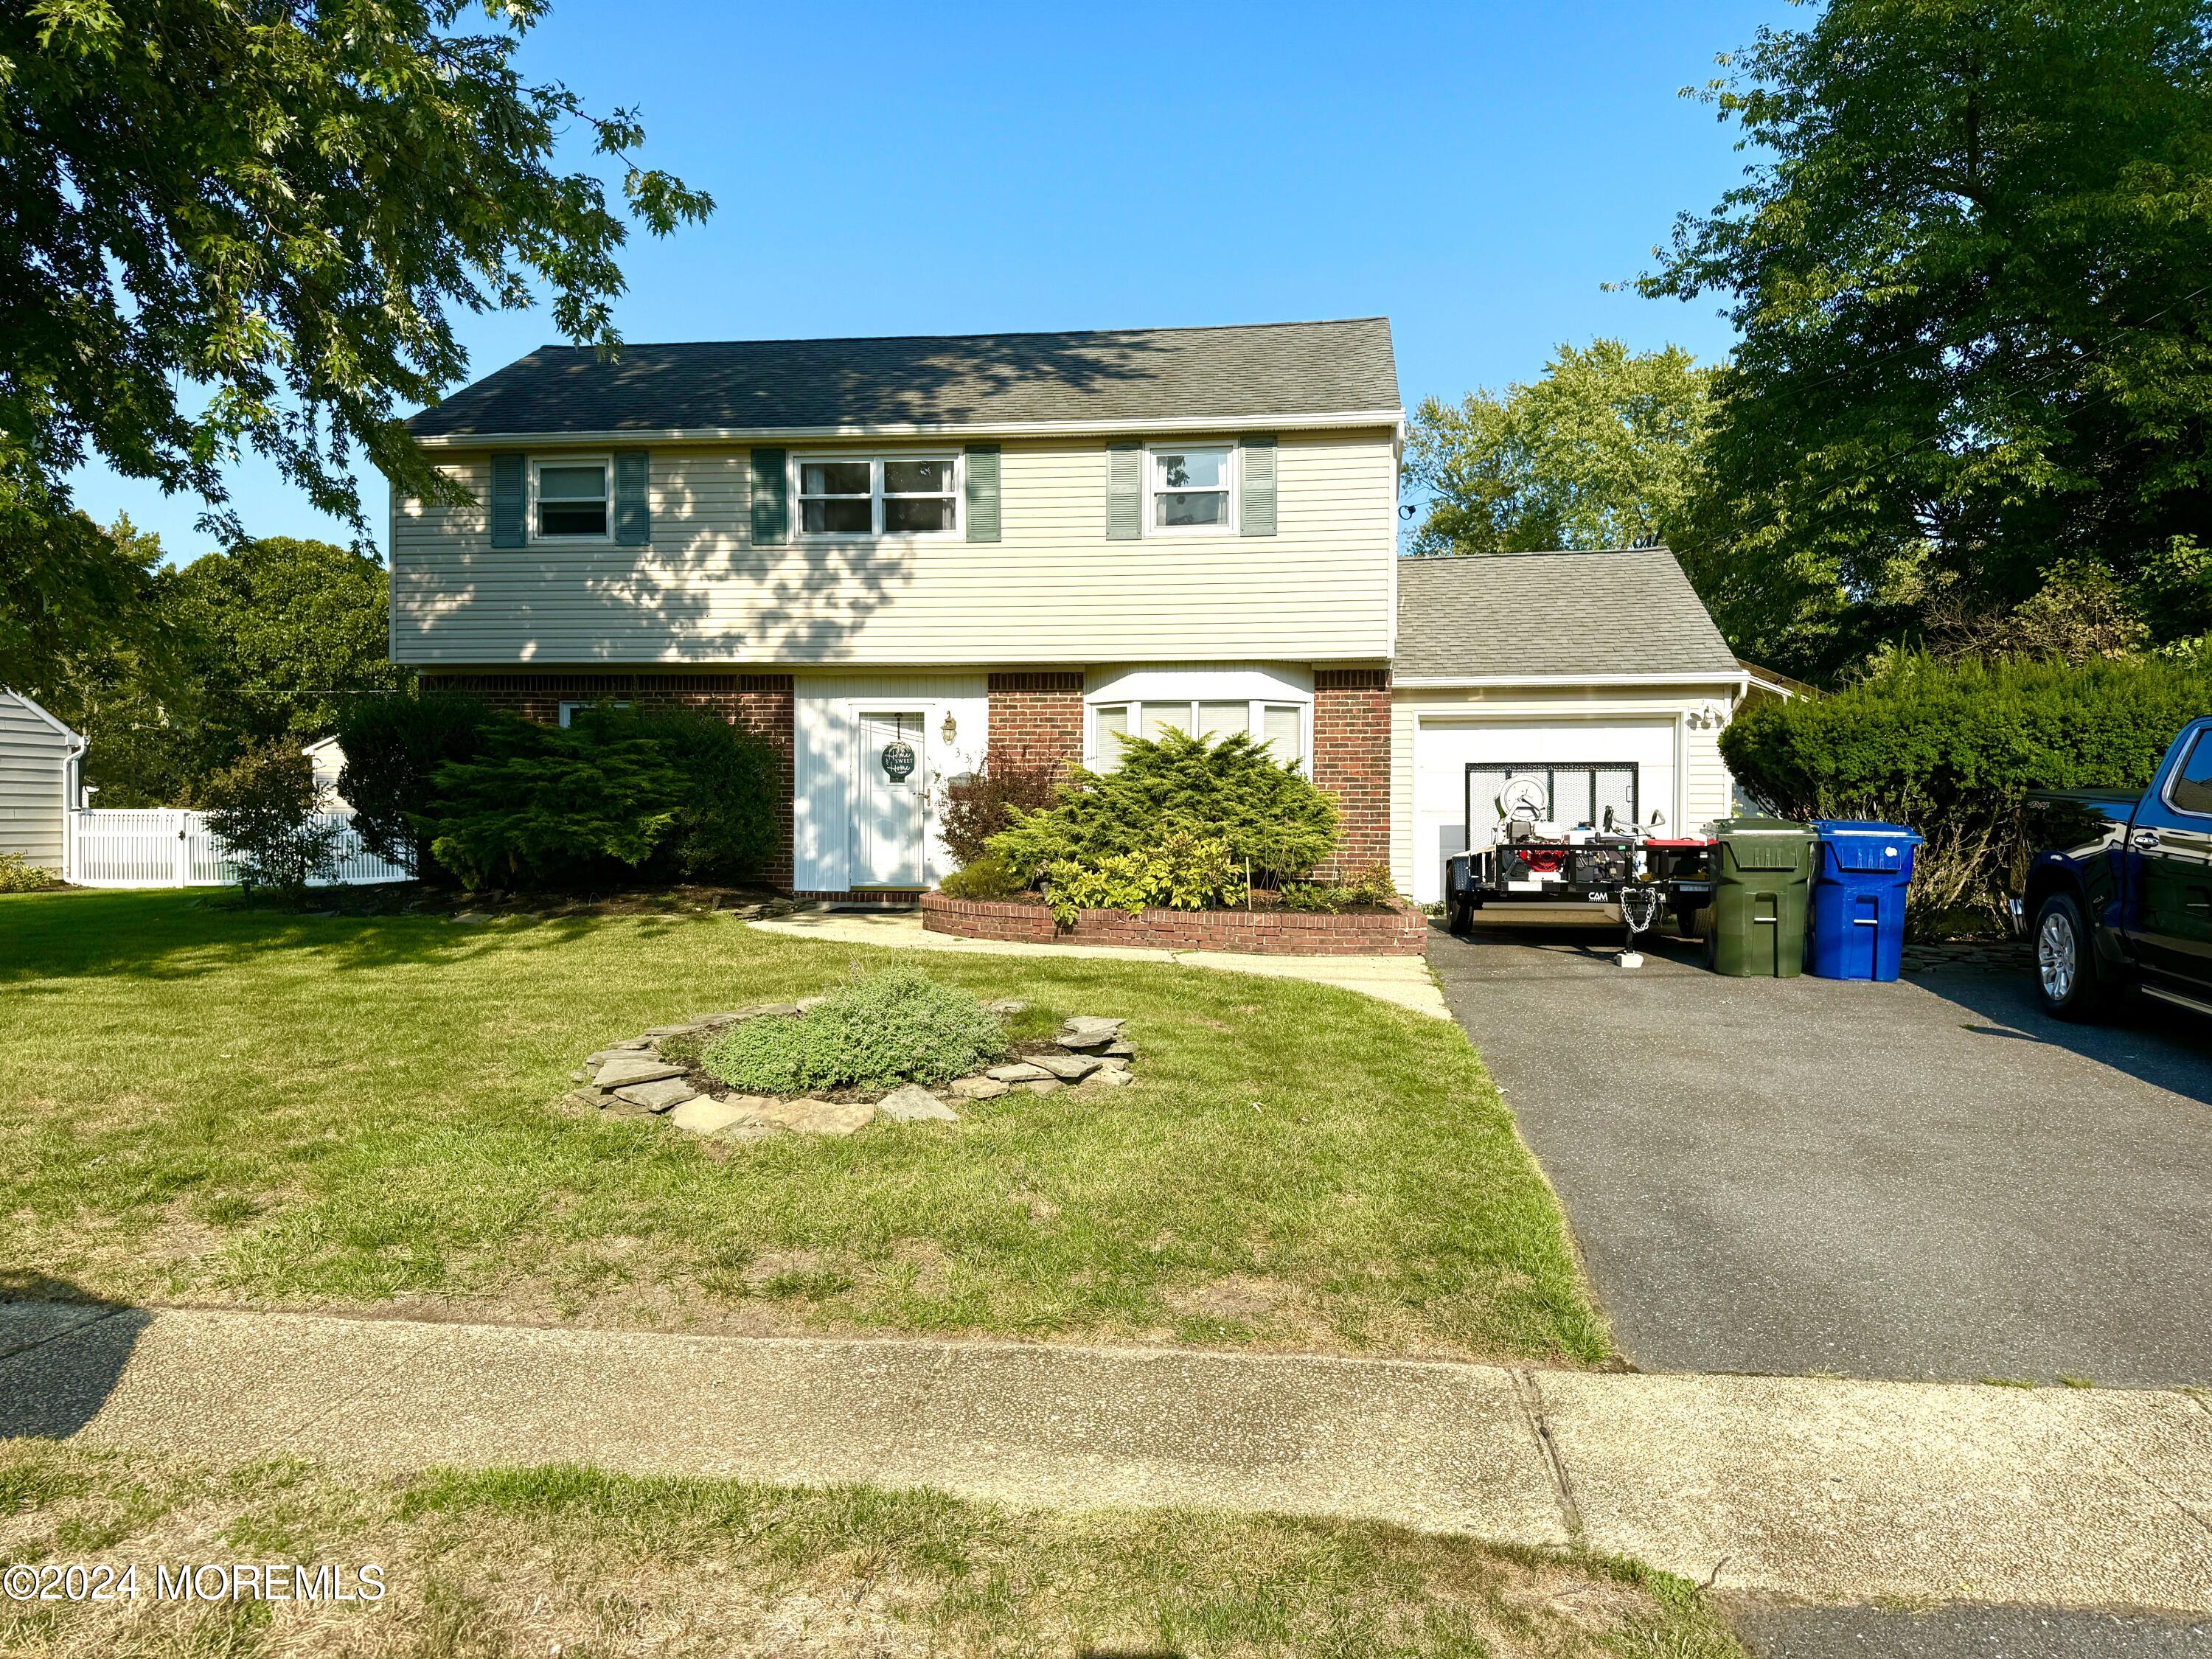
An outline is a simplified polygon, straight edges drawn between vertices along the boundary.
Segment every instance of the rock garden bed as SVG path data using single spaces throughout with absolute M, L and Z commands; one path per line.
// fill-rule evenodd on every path
M 1017 1092 L 1046 1095 L 1067 1088 L 1110 1090 L 1133 1085 L 1134 1049 L 1119 1018 L 1079 1016 L 1068 1019 L 1053 1038 L 1006 1044 L 1004 1054 L 934 1087 L 910 1079 L 890 1087 L 823 1087 L 793 1096 L 750 1093 L 731 1087 L 708 1068 L 708 1054 L 738 1027 L 755 1020 L 799 1021 L 827 1000 L 817 997 L 705 1015 L 643 1032 L 592 1054 L 573 1077 L 576 1105 L 624 1115 L 658 1118 L 695 1135 L 738 1142 L 757 1141 L 781 1134 L 848 1135 L 873 1122 L 957 1124 L 963 1108 Z M 1024 1002 L 1002 1000 L 979 1005 L 988 1013 L 1003 1019 L 1027 1011 Z

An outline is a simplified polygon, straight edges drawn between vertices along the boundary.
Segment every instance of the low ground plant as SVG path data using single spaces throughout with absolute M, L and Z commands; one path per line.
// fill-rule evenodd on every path
M 1150 849 L 1105 855 L 1087 862 L 1071 860 L 1053 864 L 1045 872 L 1043 884 L 1047 901 L 1061 927 L 1073 927 L 1084 909 L 1119 908 L 1134 915 L 1150 906 L 1198 911 L 1243 903 L 1249 894 L 1246 878 L 1223 842 L 1175 830 Z
M 1285 908 L 1295 911 L 1334 914 L 1394 905 L 1400 898 L 1387 862 L 1376 862 L 1355 873 L 1348 882 L 1339 884 L 1284 883 L 1278 898 Z
M 41 866 L 33 864 L 22 854 L 11 852 L 0 852 L 0 893 L 21 893 L 39 890 L 51 884 L 53 878 L 51 872 Z
M 845 1088 L 887 1090 L 902 1082 L 939 1085 L 1006 1055 L 1009 1048 L 1001 1020 L 969 994 L 940 984 L 911 967 L 896 966 L 849 981 L 828 994 L 821 1003 L 797 1017 L 755 1018 L 738 1024 L 706 1048 L 701 1060 L 708 1073 L 743 1092 L 787 1096 Z

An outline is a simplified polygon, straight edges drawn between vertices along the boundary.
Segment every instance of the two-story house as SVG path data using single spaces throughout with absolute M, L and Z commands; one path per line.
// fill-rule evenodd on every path
M 1466 829 L 1444 784 L 1421 798 L 1415 775 L 1446 772 L 1487 699 L 1507 721 L 1548 710 L 1547 741 L 1588 702 L 1592 721 L 1625 708 L 1670 743 L 1666 799 L 1680 817 L 1686 699 L 1733 696 L 1741 680 L 1697 602 L 1689 681 L 1581 687 L 1583 618 L 1609 583 L 1667 574 L 1589 556 L 1505 705 L 1492 675 L 1425 674 L 1394 725 L 1391 670 L 1399 629 L 1398 477 L 1404 418 L 1385 319 L 1214 328 L 627 346 L 614 361 L 570 347 L 538 349 L 414 418 L 411 431 L 479 503 L 454 509 L 393 501 L 392 653 L 433 684 L 466 689 L 546 721 L 597 699 L 678 701 L 715 711 L 764 737 L 787 757 L 788 856 L 769 876 L 805 895 L 877 896 L 929 886 L 951 867 L 934 830 L 940 782 L 997 753 L 1111 765 L 1121 732 L 1251 731 L 1340 799 L 1345 869 L 1388 859 L 1410 891 L 1434 888 L 1433 858 Z M 1499 634 L 1492 580 L 1428 592 L 1419 626 L 1443 667 L 1465 666 L 1449 636 Z M 1528 650 L 1530 621 L 1516 617 L 1498 648 Z M 1432 726 L 1442 761 L 1415 752 Z

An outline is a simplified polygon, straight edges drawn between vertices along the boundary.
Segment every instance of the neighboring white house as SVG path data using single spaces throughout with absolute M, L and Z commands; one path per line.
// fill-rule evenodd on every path
M 20 854 L 31 862 L 61 874 L 69 873 L 70 813 L 80 804 L 82 759 L 87 742 L 27 696 L 0 687 L 0 852 Z
M 339 782 L 347 757 L 335 734 L 304 746 L 302 753 L 309 760 L 313 778 L 319 792 L 320 810 L 328 812 L 349 813 L 352 808 L 339 792 Z

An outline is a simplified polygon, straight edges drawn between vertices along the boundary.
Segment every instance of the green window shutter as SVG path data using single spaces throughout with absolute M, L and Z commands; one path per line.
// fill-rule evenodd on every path
M 789 522 L 786 452 L 780 448 L 754 448 L 751 453 L 750 484 L 750 524 L 752 542 L 756 544 L 782 544 L 787 538 Z
M 1139 539 L 1142 533 L 1142 471 L 1144 455 L 1141 443 L 1122 442 L 1108 445 L 1107 533 L 1108 539 Z
M 615 540 L 617 545 L 642 546 L 650 544 L 649 453 L 642 450 L 618 451 L 614 458 L 615 480 Z
M 972 543 L 995 543 L 1000 540 L 1000 447 L 994 444 L 968 445 L 965 453 L 965 495 L 966 539 Z
M 1241 533 L 1247 536 L 1274 536 L 1277 532 L 1277 441 L 1273 435 L 1245 437 L 1243 441 Z
M 490 544 L 495 548 L 521 548 L 526 544 L 526 512 L 524 454 L 517 453 L 497 453 L 490 457 Z

